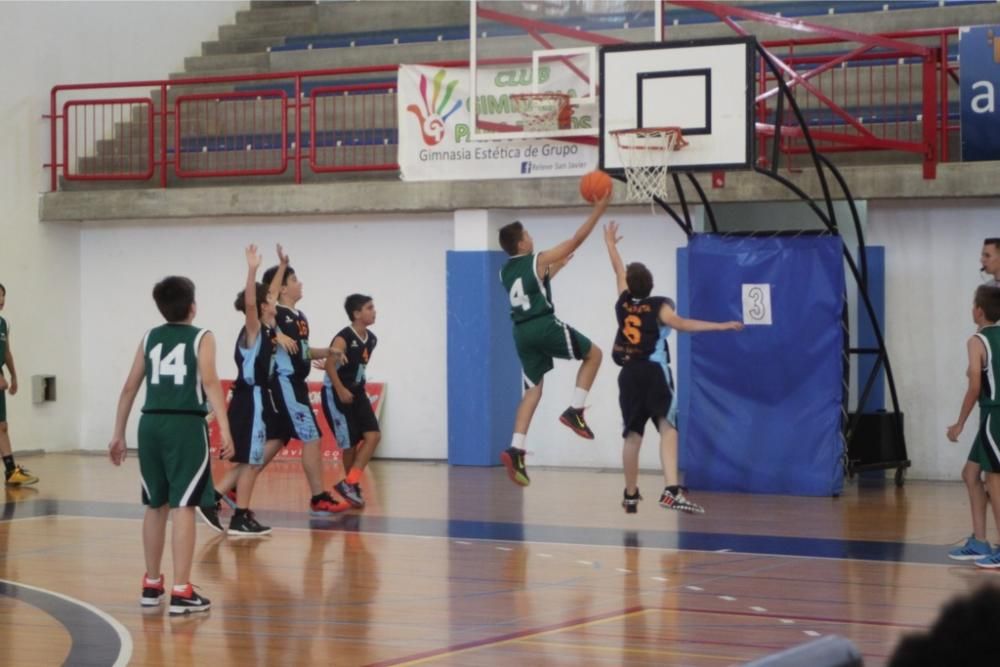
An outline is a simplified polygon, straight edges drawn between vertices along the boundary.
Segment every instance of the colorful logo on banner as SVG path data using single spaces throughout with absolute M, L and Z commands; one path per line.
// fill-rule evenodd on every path
M 340 457 L 340 451 L 323 413 L 322 404 L 323 382 L 308 382 L 308 386 L 310 403 L 320 428 L 321 436 L 321 448 L 323 459 L 335 459 Z M 385 395 L 386 387 L 385 383 L 374 383 L 368 382 L 366 386 L 367 393 L 376 417 L 381 419 L 381 408 Z M 288 445 L 280 450 L 275 460 L 284 460 L 300 458 L 302 453 L 302 443 L 297 440 L 291 440 Z M 217 423 L 209 415 L 209 431 L 210 451 L 213 456 L 218 456 L 220 441 Z M 222 387 L 227 407 L 231 399 L 234 380 L 221 380 Z
M 962 161 L 1000 160 L 1000 118 L 997 96 L 1000 85 L 1000 26 L 981 26 L 960 29 L 959 55 L 961 66 L 961 129 Z
M 455 89 L 459 82 L 456 78 L 445 86 L 444 96 L 440 96 L 443 83 L 447 75 L 447 70 L 441 69 L 434 75 L 431 99 L 428 101 L 427 76 L 421 73 L 419 87 L 423 109 L 414 104 L 410 104 L 406 107 L 407 111 L 414 114 L 419 120 L 424 143 L 429 146 L 437 145 L 444 139 L 446 131 L 446 122 L 462 105 L 462 100 L 456 100 L 450 110 L 443 113 L 451 102 Z
M 449 180 L 458 181 L 497 179 L 579 176 L 597 168 L 598 146 L 573 142 L 544 139 L 516 140 L 471 140 L 470 90 L 470 69 L 400 65 L 398 77 L 399 164 L 403 181 Z M 514 93 L 531 92 L 530 70 L 508 67 L 483 67 L 478 70 L 480 94 L 477 101 L 480 116 L 499 124 L 516 125 L 524 120 L 510 96 Z M 546 71 L 542 73 L 552 89 L 570 91 L 580 83 L 574 75 Z M 574 127 L 593 127 L 597 120 L 589 114 L 573 118 Z

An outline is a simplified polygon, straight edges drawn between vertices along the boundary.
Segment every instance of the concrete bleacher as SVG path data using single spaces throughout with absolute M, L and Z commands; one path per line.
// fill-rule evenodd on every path
M 464 59 L 468 56 L 467 28 L 468 4 L 462 1 L 386 3 L 363 0 L 359 2 L 314 3 L 308 2 L 276 3 L 252 2 L 249 10 L 237 13 L 235 25 L 220 27 L 218 41 L 203 44 L 203 55 L 185 59 L 185 71 L 169 75 L 175 83 L 168 92 L 168 101 L 189 93 L 280 90 L 293 97 L 295 85 L 289 80 L 186 86 L 183 79 L 206 76 L 248 74 Z M 949 0 L 943 7 L 935 0 L 900 2 L 787 2 L 751 3 L 753 10 L 800 17 L 843 28 L 872 32 L 981 23 L 995 16 L 997 3 L 980 0 Z M 280 144 L 280 132 L 243 132 L 208 122 L 198 123 L 185 128 L 180 150 L 193 165 L 229 151 L 259 151 L 255 157 L 265 164 L 275 164 L 274 147 Z M 394 152 L 398 139 L 395 113 L 386 113 L 384 127 L 362 128 L 353 122 L 332 130 L 333 117 L 343 111 L 328 110 L 318 120 L 316 147 L 331 150 L 362 146 L 380 146 Z M 669 38 L 696 38 L 731 34 L 730 30 L 709 14 L 667 6 Z M 842 100 L 852 114 L 873 123 L 897 123 L 905 135 L 916 123 L 921 111 L 919 104 L 886 115 L 862 96 Z M 584 26 L 580 16 L 547 17 L 546 20 L 623 37 L 629 34 L 620 26 L 621 14 L 589 16 Z M 308 97 L 314 88 L 347 83 L 393 83 L 396 76 L 369 73 L 306 81 L 304 91 Z M 816 101 L 806 97 L 800 100 L 808 121 L 822 127 L 839 127 L 845 121 L 816 106 Z M 97 145 L 97 155 L 79 159 L 77 172 L 112 168 L 107 143 Z M 490 39 L 483 55 L 507 55 L 523 37 Z M 136 136 L 139 148 L 148 146 L 147 127 L 140 122 L 122 124 L 116 132 Z M 789 38 L 788 32 L 750 22 L 744 25 L 762 39 Z M 871 154 L 837 154 L 833 160 L 843 164 L 874 161 Z M 395 104 L 394 95 L 377 92 L 360 92 L 382 105 Z M 919 155 L 877 156 L 888 162 L 919 162 Z M 828 46 L 797 49 L 797 53 L 831 53 Z M 168 153 L 173 153 L 174 126 L 170 119 Z M 387 150 L 361 159 L 384 161 Z M 876 66 L 878 62 L 862 65 L 851 63 L 847 69 Z M 73 183 L 72 188 L 91 188 L 93 183 Z M 309 114 L 303 114 L 303 128 L 310 129 Z M 159 132 L 154 133 L 154 148 L 159 149 Z M 311 149 L 308 133 L 302 147 Z M 280 121 L 271 118 L 271 126 L 280 126 Z M 151 91 L 158 102 L 160 90 Z M 196 185 L 205 182 L 200 179 L 188 183 Z M 958 111 L 951 105 L 949 116 Z M 344 178 L 327 175 L 320 178 Z

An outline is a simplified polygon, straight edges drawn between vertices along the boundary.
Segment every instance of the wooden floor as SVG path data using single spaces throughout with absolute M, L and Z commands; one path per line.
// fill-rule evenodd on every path
M 375 462 L 363 482 L 370 505 L 361 512 L 313 520 L 305 513 L 306 485 L 298 464 L 278 463 L 262 475 L 256 503 L 260 520 L 275 527 L 273 535 L 262 539 L 227 538 L 199 523 L 193 580 L 214 603 L 209 613 L 174 620 L 161 607 L 145 613 L 138 603 L 143 570 L 137 464 L 133 456 L 118 470 L 98 456 L 66 454 L 24 458 L 21 462 L 42 478 L 36 488 L 7 489 L 0 524 L 0 664 L 241 665 L 733 665 L 829 634 L 845 635 L 861 649 L 867 666 L 884 664 L 901 635 L 927 627 L 947 599 L 989 582 L 1000 582 L 1000 574 L 947 560 L 946 550 L 970 531 L 965 490 L 959 483 L 849 484 L 839 499 L 701 493 L 692 495 L 708 509 L 704 516 L 680 515 L 657 507 L 658 477 L 644 474 L 639 484 L 646 497 L 637 515 L 625 515 L 619 505 L 623 481 L 618 473 L 532 469 L 533 486 L 523 490 L 511 484 L 501 469 L 453 468 L 438 463 Z

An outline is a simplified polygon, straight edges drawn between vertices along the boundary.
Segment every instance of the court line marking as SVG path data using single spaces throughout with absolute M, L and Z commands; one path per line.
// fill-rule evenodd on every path
M 0 582 L 4 583 L 15 588 L 25 588 L 41 594 L 57 598 L 82 608 L 88 611 L 99 618 L 112 628 L 119 637 L 120 645 L 118 657 L 111 667 L 126 667 L 130 662 L 133 651 L 133 643 L 129 631 L 116 619 L 102 610 L 88 603 L 57 592 L 18 582 L 0 578 Z M 35 607 L 41 611 L 51 616 L 47 610 Z M 58 621 L 62 624 L 60 620 L 53 616 Z
M 628 609 L 621 612 L 613 612 L 607 616 L 601 616 L 571 620 L 546 629 L 520 631 L 506 636 L 502 635 L 494 639 L 477 640 L 452 647 L 447 647 L 443 649 L 434 649 L 408 657 L 404 656 L 400 658 L 375 663 L 369 667 L 409 666 L 423 664 L 432 660 L 454 656 L 485 648 L 490 648 L 520 642 L 530 638 L 535 638 L 582 627 L 586 627 L 623 619 L 633 615 L 647 613 L 650 609 L 641 607 Z
M 429 535 L 410 532 L 373 531 L 350 529 L 329 532 L 355 533 L 365 535 L 415 538 L 416 539 L 434 538 L 462 544 L 487 543 L 495 542 L 556 547 L 581 547 L 619 550 L 625 548 L 656 552 L 702 554 L 718 556 L 740 556 L 752 558 L 784 558 L 801 560 L 847 562 L 893 565 L 902 563 L 907 565 L 946 568 L 956 567 L 954 562 L 929 563 L 920 561 L 894 560 L 885 560 L 865 558 L 823 556 L 747 551 L 727 551 L 721 554 L 718 550 L 652 546 L 640 546 L 636 547 L 620 545 L 532 540 L 514 540 L 498 538 L 467 537 L 462 540 L 457 540 L 445 535 Z M 75 518 L 136 521 L 142 522 L 142 517 L 104 517 L 85 514 L 60 513 L 24 518 Z M 273 531 L 306 531 L 323 530 L 311 527 L 287 526 L 273 526 Z M 776 537 L 780 536 L 746 534 L 745 536 Z M 577 528 L 585 529 L 596 528 L 588 526 L 571 526 Z M 726 563 L 731 561 L 714 561 L 708 564 L 713 566 L 718 562 Z M 392 518 L 387 515 L 379 515 L 380 518 Z M 4 521 L 0 521 L 0 525 L 15 519 Z M 522 524 L 531 528 L 534 524 Z

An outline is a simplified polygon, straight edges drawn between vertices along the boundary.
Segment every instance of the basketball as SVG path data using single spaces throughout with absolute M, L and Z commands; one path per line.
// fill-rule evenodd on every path
M 580 182 L 580 193 L 584 200 L 592 203 L 602 198 L 612 191 L 613 185 L 611 177 L 603 171 L 595 170 L 583 176 Z

